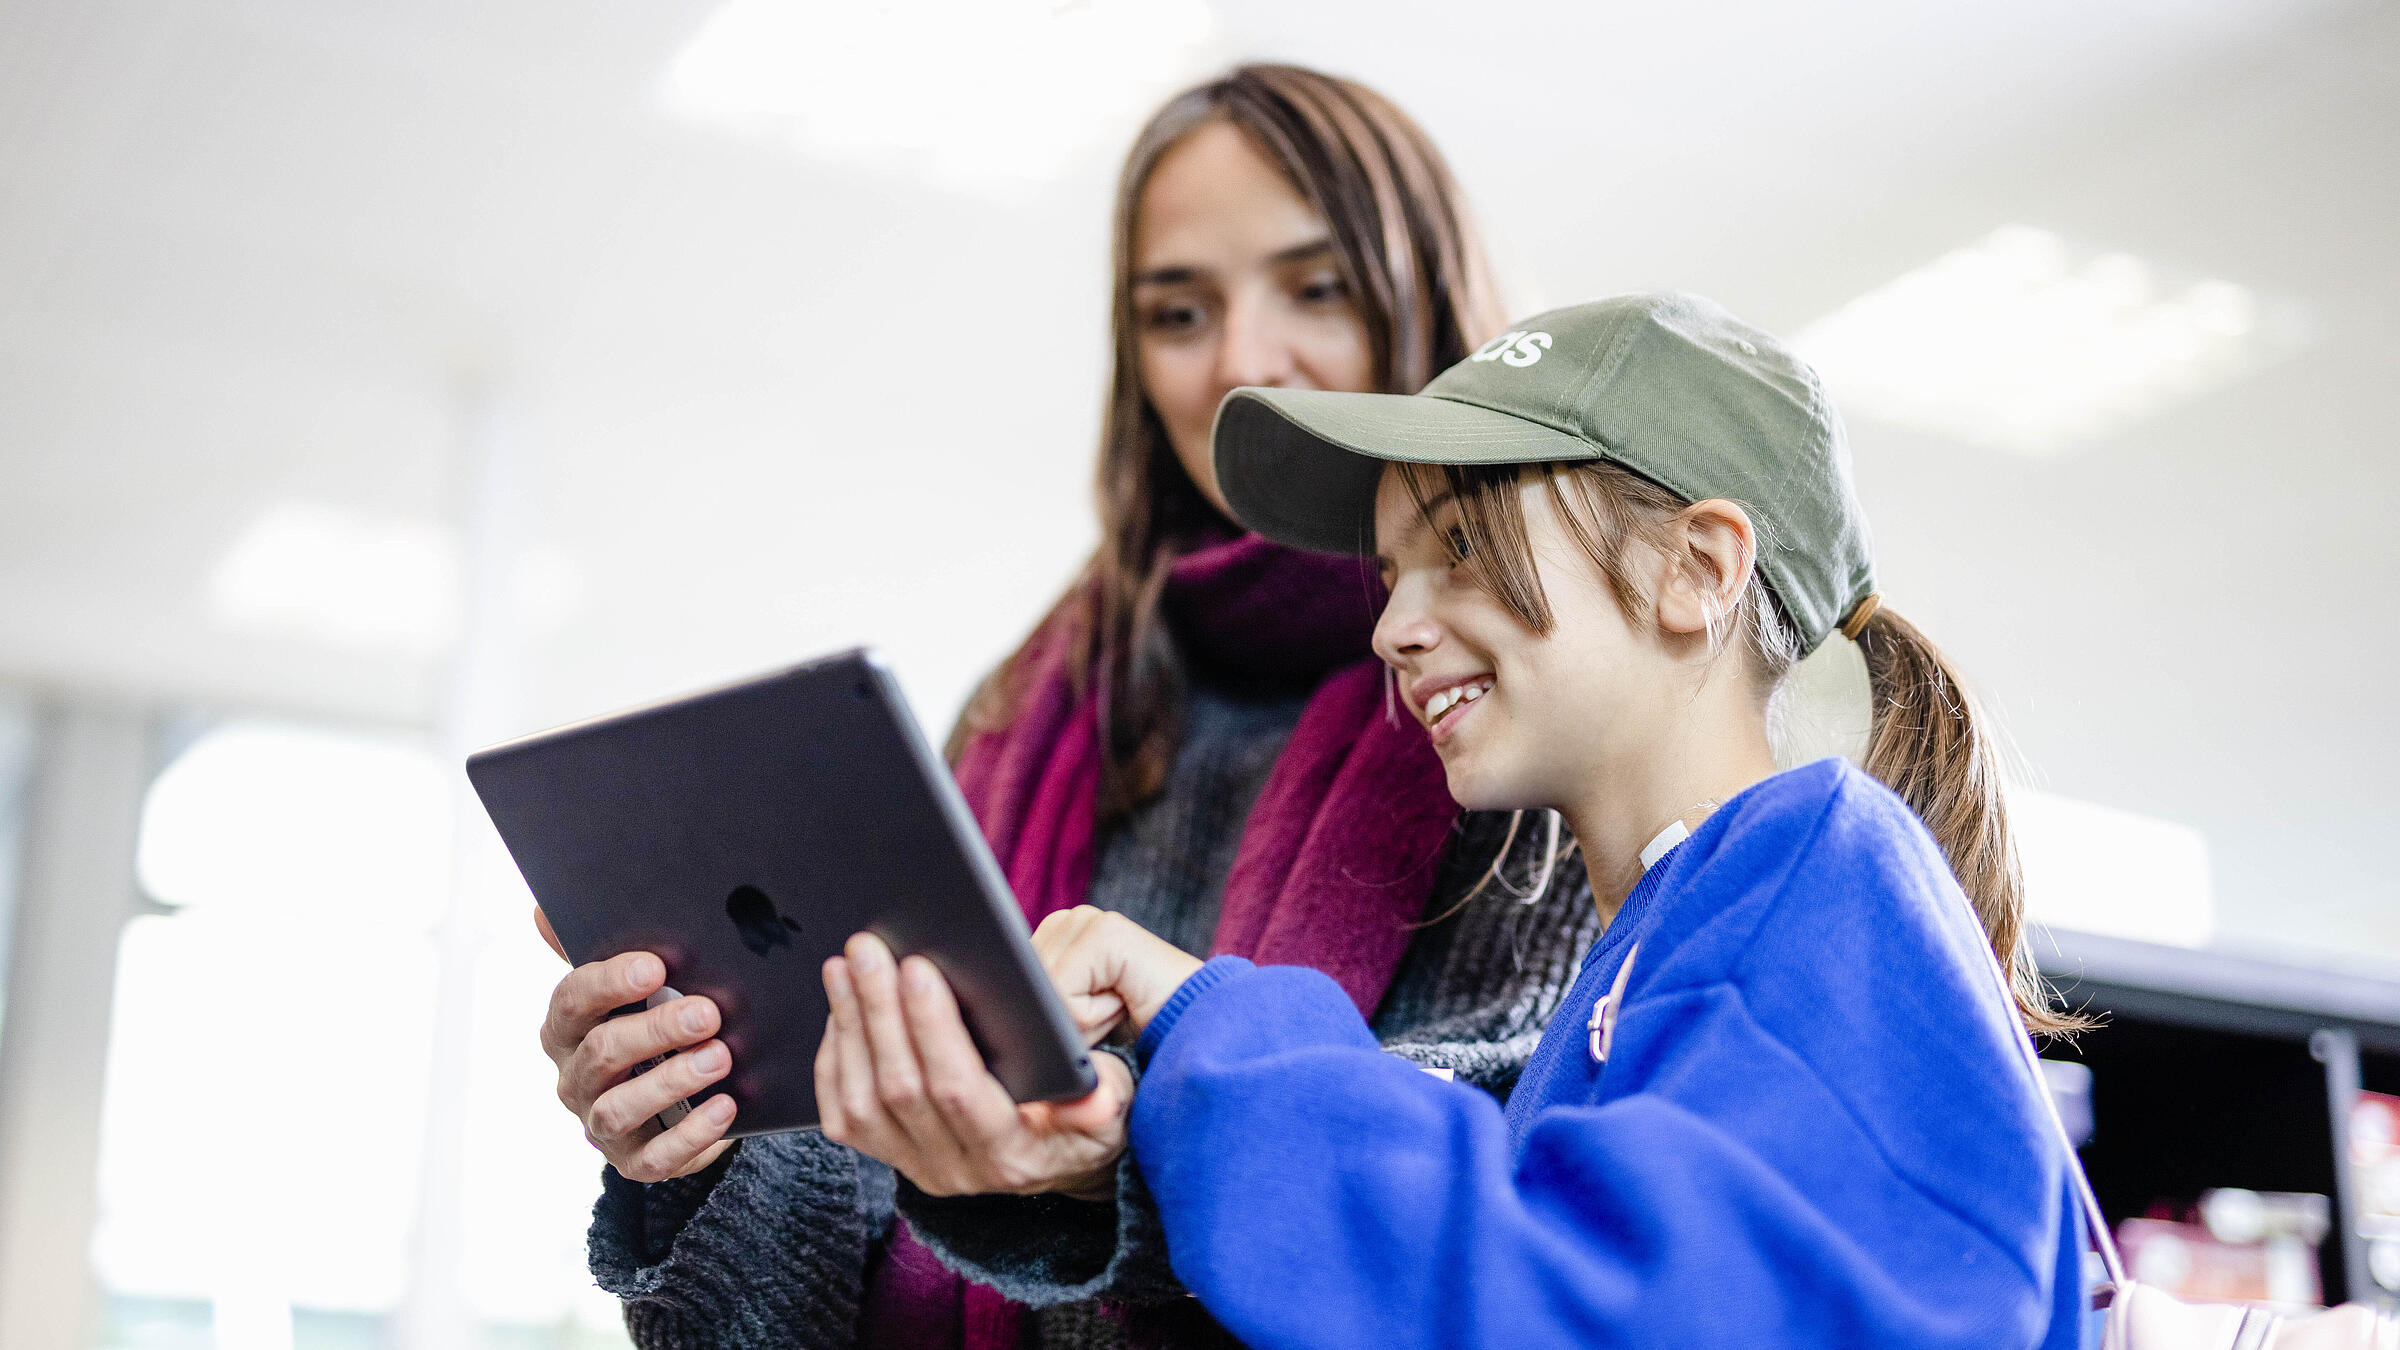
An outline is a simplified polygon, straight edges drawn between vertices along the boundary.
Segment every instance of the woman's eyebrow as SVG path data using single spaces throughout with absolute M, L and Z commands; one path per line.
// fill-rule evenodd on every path
M 1267 259 L 1269 266 L 1281 266 L 1304 261 L 1309 261 L 1335 253 L 1335 241 L 1329 236 L 1321 236 L 1279 251 Z
M 1173 285 L 1184 284 L 1197 280 L 1206 274 L 1207 269 L 1186 265 L 1174 265 L 1147 270 L 1134 275 L 1130 284 L 1136 287 L 1147 285 Z
M 1177 264 L 1149 269 L 1135 273 L 1131 282 L 1132 286 L 1186 284 L 1211 274 L 1211 270 L 1197 266 Z M 1321 236 L 1278 251 L 1264 260 L 1269 267 L 1279 267 L 1332 255 L 1337 247 L 1331 236 Z

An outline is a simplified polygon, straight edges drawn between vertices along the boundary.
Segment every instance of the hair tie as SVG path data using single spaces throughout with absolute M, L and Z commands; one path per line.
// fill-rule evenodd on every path
M 1844 637 L 1854 642 L 1880 608 L 1880 593 L 1871 593 L 1856 605 L 1848 618 L 1842 623 L 1840 631 Z

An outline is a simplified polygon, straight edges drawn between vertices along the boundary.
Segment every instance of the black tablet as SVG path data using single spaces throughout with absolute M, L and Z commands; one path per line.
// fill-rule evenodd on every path
M 819 967 L 856 931 L 874 931 L 899 955 L 925 954 L 948 976 L 988 1067 L 1018 1101 L 1082 1097 L 1097 1084 L 1085 1046 L 1031 949 L 1027 925 L 946 766 L 923 737 L 887 665 L 862 649 L 713 689 L 519 738 L 475 752 L 466 763 L 469 779 L 569 956 L 577 965 L 641 949 L 663 958 L 671 991 L 709 996 L 719 1006 L 733 1071 L 683 1107 L 728 1090 L 740 1107 L 731 1135 L 744 1136 L 816 1126 L 813 1064 L 828 1013 Z

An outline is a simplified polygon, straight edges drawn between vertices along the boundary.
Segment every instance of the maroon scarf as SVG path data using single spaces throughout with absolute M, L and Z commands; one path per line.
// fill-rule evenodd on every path
M 1203 548 L 1174 563 L 1161 604 L 1182 651 L 1194 664 L 1242 679 L 1318 683 L 1250 814 L 1230 872 L 1212 951 L 1270 963 L 1314 966 L 1333 977 L 1365 1015 L 1378 1006 L 1424 910 L 1457 807 L 1448 794 L 1440 763 L 1415 720 L 1388 717 L 1381 666 L 1367 650 L 1382 591 L 1364 560 L 1298 552 L 1252 534 Z M 1087 900 L 1094 866 L 1101 723 L 1095 694 L 1075 695 L 1069 677 L 1076 632 L 1063 612 L 1039 631 L 1014 719 L 1006 728 L 976 736 L 964 749 L 955 775 L 1030 923 Z M 1027 1329 L 1021 1307 L 948 1271 L 901 1224 L 869 1281 L 866 1324 L 868 1344 L 1015 1350 Z

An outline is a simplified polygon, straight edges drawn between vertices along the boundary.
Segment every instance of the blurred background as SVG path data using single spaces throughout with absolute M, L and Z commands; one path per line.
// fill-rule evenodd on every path
M 1072 574 L 1095 538 L 1088 483 L 1105 371 L 1108 189 L 1132 130 L 1164 95 L 1239 58 L 1296 59 L 1372 83 L 1425 123 L 1476 200 L 1518 312 L 1636 288 L 1692 289 L 1801 342 L 1846 408 L 1887 597 L 1949 647 L 2005 718 L 2026 761 L 2019 806 L 2036 912 L 2061 928 L 2379 990 L 2400 962 L 2393 573 L 2400 552 L 2400 9 L 2387 0 L 2030 0 L 2005 6 L 1020 0 L 413 0 L 0 0 L 0 1225 L 0 1347 L 585 1347 L 623 1343 L 581 1254 L 600 1162 L 558 1103 L 535 1032 L 557 963 L 457 767 L 488 740 L 865 641 L 882 646 L 936 733 Z

